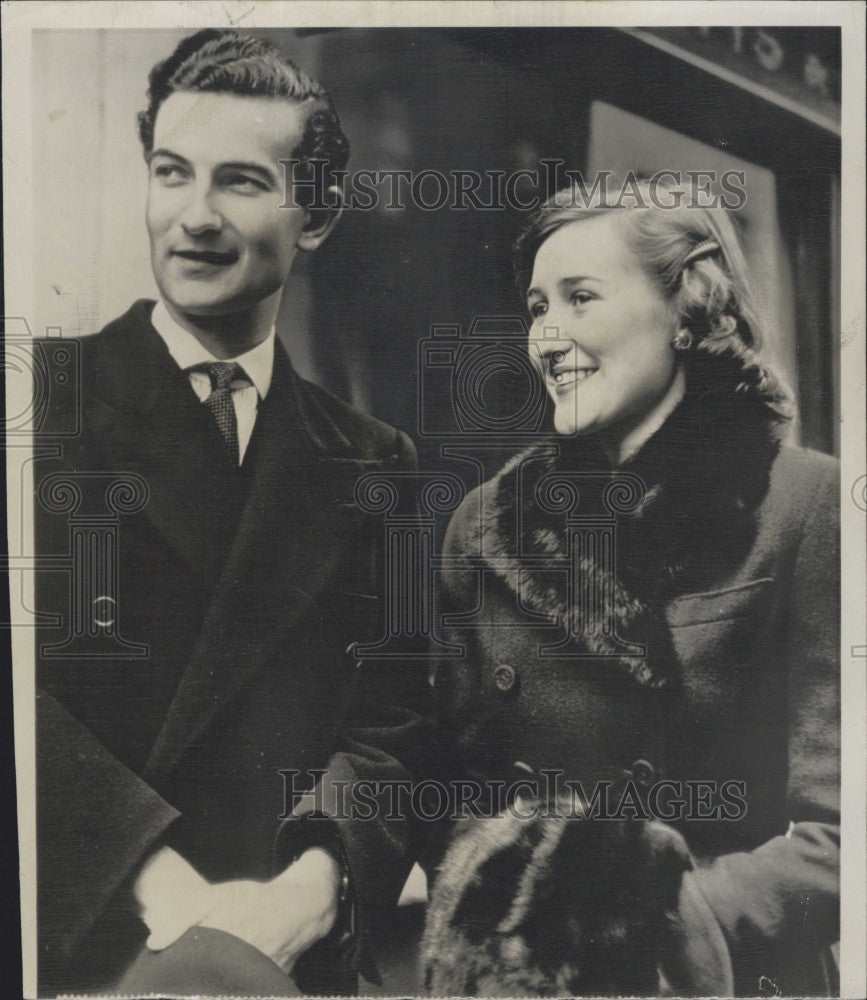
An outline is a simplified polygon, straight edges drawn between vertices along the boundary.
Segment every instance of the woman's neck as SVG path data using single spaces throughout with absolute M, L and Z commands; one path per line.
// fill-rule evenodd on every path
M 654 407 L 637 422 L 625 429 L 622 424 L 608 432 L 600 432 L 601 445 L 613 467 L 619 466 L 633 457 L 651 436 L 657 432 L 684 397 L 686 386 L 685 373 L 682 365 L 678 365 L 667 390 Z

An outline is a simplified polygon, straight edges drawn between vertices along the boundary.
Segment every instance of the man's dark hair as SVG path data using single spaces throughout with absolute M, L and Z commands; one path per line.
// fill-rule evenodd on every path
M 345 169 L 349 153 L 349 145 L 330 97 L 324 88 L 295 65 L 274 45 L 263 39 L 229 30 L 204 29 L 182 40 L 170 56 L 154 66 L 149 75 L 148 108 L 137 115 L 138 132 L 146 156 L 152 152 L 156 117 L 164 101 L 176 91 L 201 91 L 276 98 L 299 104 L 307 101 L 316 102 L 306 121 L 303 137 L 292 157 L 304 164 L 314 160 L 325 161 L 324 171 L 296 165 L 294 176 L 322 176 L 324 188 L 340 182 L 333 172 Z

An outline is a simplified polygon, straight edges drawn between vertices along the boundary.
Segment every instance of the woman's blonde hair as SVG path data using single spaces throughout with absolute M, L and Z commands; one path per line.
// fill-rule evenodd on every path
M 651 196 L 651 181 L 639 177 L 629 189 L 642 195 L 641 205 L 620 207 L 603 200 L 589 203 L 575 184 L 558 192 L 537 210 L 515 245 L 515 272 L 522 297 L 530 284 L 534 260 L 539 247 L 555 232 L 565 225 L 611 212 L 622 220 L 629 245 L 642 267 L 666 299 L 693 340 L 689 349 L 682 352 L 689 387 L 705 390 L 728 384 L 738 391 L 756 397 L 779 419 L 789 419 L 794 412 L 790 391 L 759 356 L 762 340 L 761 322 L 752 291 L 748 268 L 731 214 L 725 208 L 707 208 L 690 204 L 675 184 L 657 185 Z M 660 192 L 668 195 L 667 208 L 660 205 Z

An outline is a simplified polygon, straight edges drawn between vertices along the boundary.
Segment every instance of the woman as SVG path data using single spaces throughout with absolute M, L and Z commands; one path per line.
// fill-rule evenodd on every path
M 458 748 L 464 775 L 489 783 L 543 777 L 550 791 L 551 773 L 580 784 L 583 813 L 616 819 L 614 823 L 553 823 L 514 809 L 498 819 L 460 824 L 433 892 L 423 956 L 434 992 L 462 985 L 464 992 L 642 992 L 652 965 L 658 991 L 812 996 L 834 990 L 828 951 L 838 933 L 838 471 L 831 457 L 782 444 L 792 412 L 787 391 L 759 358 L 760 334 L 747 268 L 731 221 L 722 210 L 587 207 L 568 189 L 542 207 L 517 245 L 516 266 L 531 318 L 529 345 L 553 404 L 554 438 L 531 447 L 465 500 L 446 532 L 443 603 L 465 655 L 442 661 L 436 682 L 444 729 Z M 591 800 L 601 787 L 615 796 L 602 808 Z M 680 946 L 664 936 L 676 923 Z

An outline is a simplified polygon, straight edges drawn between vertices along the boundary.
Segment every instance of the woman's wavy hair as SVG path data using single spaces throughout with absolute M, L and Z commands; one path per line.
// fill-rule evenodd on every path
M 649 179 L 639 178 L 629 188 L 642 194 L 642 206 L 618 207 L 604 200 L 587 205 L 585 194 L 575 184 L 556 193 L 537 210 L 516 242 L 514 256 L 515 274 L 522 298 L 529 287 L 535 256 L 541 245 L 556 231 L 570 223 L 612 212 L 622 219 L 630 247 L 647 274 L 670 303 L 681 324 L 692 334 L 692 347 L 680 353 L 685 365 L 688 391 L 706 392 L 729 387 L 759 402 L 768 417 L 785 422 L 794 416 L 794 405 L 790 390 L 759 355 L 763 331 L 751 288 L 749 271 L 731 214 L 724 208 L 694 207 L 677 184 L 656 185 L 651 198 Z M 617 177 L 608 183 L 611 190 L 621 191 Z M 677 207 L 661 207 L 661 194 L 667 195 L 666 203 Z
M 325 189 L 333 185 L 340 186 L 340 175 L 334 171 L 344 171 L 349 155 L 349 145 L 330 97 L 324 88 L 283 55 L 277 47 L 263 39 L 226 29 L 205 29 L 183 39 L 169 57 L 155 65 L 149 74 L 148 107 L 137 115 L 138 132 L 146 157 L 153 149 L 155 121 L 160 107 L 171 94 L 180 91 L 201 91 L 283 99 L 296 104 L 313 102 L 301 142 L 294 152 L 294 158 L 302 162 L 294 171 L 297 179 L 303 170 L 313 181 L 321 178 Z M 303 184 L 297 193 L 311 199 L 315 195 L 309 184 Z M 310 166 L 312 160 L 324 161 L 324 168 L 317 171 Z M 324 198 L 324 190 L 314 192 L 317 198 Z

